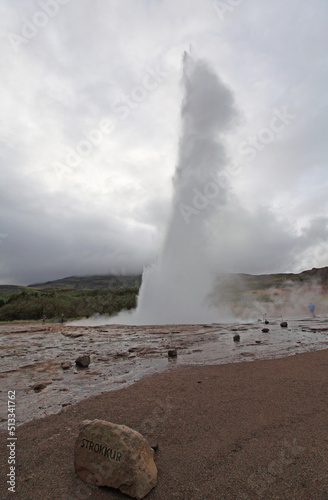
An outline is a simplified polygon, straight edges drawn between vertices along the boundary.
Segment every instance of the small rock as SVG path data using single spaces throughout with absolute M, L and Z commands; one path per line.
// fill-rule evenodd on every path
M 90 363 L 90 356 L 88 355 L 81 355 L 83 356 L 79 356 L 75 361 L 76 365 L 85 368 L 83 367 L 88 367 Z
M 256 345 L 257 344 L 261 344 L 261 340 L 255 340 Z
M 234 335 L 233 338 L 234 342 L 239 342 L 240 340 L 240 335 L 238 334 Z
M 155 451 L 157 451 L 159 446 L 157 442 L 152 442 L 148 444 L 150 445 L 150 447 Z
M 280 325 L 283 329 L 284 328 L 288 327 L 288 323 L 285 321 L 284 321 L 280 323 Z
M 144 437 L 136 431 L 126 426 L 99 420 L 84 421 L 80 427 L 80 431 L 74 447 L 74 462 L 76 474 L 84 481 L 99 486 L 105 486 L 118 489 L 123 493 L 139 500 L 143 499 L 157 483 L 157 470 L 154 460 L 154 451 Z
M 113 356 L 114 359 L 126 358 L 130 355 L 126 352 L 116 352 Z
M 265 320 L 265 324 L 269 324 L 269 321 L 267 320 Z
M 175 349 L 169 349 L 168 352 L 168 357 L 173 358 L 177 357 L 177 350 Z
M 262 331 L 264 333 L 268 333 L 269 331 L 269 329 L 267 328 L 263 328 Z
M 70 361 L 65 361 L 61 363 L 61 367 L 63 370 L 67 370 L 67 369 L 71 368 L 72 364 Z
M 83 333 L 79 332 L 69 332 L 65 331 L 60 333 L 62 334 L 62 335 L 66 337 L 75 338 L 82 337 L 83 335 Z
M 42 390 L 46 388 L 47 384 L 43 383 L 38 383 L 36 384 L 32 387 L 35 392 L 38 393 L 42 391 Z

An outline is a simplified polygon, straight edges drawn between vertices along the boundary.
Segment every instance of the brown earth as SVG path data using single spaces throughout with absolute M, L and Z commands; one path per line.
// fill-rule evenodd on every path
M 115 491 L 85 484 L 75 476 L 73 464 L 73 449 L 80 422 L 85 419 L 102 419 L 129 426 L 139 431 L 150 441 L 157 441 L 156 463 L 159 471 L 157 487 L 146 497 L 150 500 L 191 499 L 239 499 L 323 500 L 328 498 L 328 349 L 277 359 L 212 366 L 182 367 L 145 378 L 131 386 L 87 399 L 73 406 L 65 408 L 58 414 L 30 422 L 17 429 L 16 456 L 16 493 L 8 493 L 6 482 L 9 467 L 8 462 L 7 433 L 0 433 L 1 498 L 20 500 L 56 499 L 60 500 L 111 499 L 129 498 Z

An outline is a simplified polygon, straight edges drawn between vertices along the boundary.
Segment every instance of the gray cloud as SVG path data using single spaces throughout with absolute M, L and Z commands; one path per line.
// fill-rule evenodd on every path
M 254 0 L 242 2 L 220 20 L 211 2 L 142 1 L 112 2 L 77 0 L 32 3 L 4 0 L 0 8 L 2 47 L 0 61 L 3 78 L 1 83 L 0 164 L 0 282 L 27 283 L 57 278 L 70 274 L 87 274 L 122 269 L 139 271 L 152 261 L 168 217 L 180 130 L 179 115 L 181 100 L 181 54 L 191 43 L 198 55 L 206 58 L 234 96 L 240 119 L 238 127 L 225 134 L 227 145 L 227 164 L 237 165 L 237 175 L 229 175 L 230 192 L 238 202 L 227 216 L 226 228 L 212 227 L 218 241 L 212 255 L 220 255 L 222 230 L 230 253 L 236 256 L 230 268 L 246 272 L 294 271 L 313 264 L 328 265 L 328 255 L 325 251 L 327 203 L 327 95 L 328 71 L 326 61 L 328 5 L 322 0 L 312 3 L 269 1 L 262 5 Z M 284 108 L 296 117 L 250 160 L 238 150 L 239 143 L 267 128 L 274 110 Z M 57 171 L 53 162 L 65 164 L 66 160 L 91 131 L 98 130 L 102 119 L 112 123 L 112 129 L 74 166 Z M 54 16 L 43 17 L 44 27 L 29 27 L 30 38 L 21 39 L 26 21 L 42 24 L 41 5 L 58 6 Z M 164 74 L 153 91 L 141 89 L 149 67 Z M 208 102 L 208 114 L 214 110 Z

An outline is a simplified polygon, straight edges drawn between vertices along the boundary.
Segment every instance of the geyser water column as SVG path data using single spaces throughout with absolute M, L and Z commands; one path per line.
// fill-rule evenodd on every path
M 209 307 L 207 297 L 211 290 L 215 276 L 209 259 L 208 250 L 211 244 L 211 237 L 214 213 L 226 202 L 227 195 L 222 176 L 226 163 L 224 148 L 220 135 L 229 128 L 236 114 L 233 104 L 233 95 L 204 61 L 196 60 L 185 52 L 183 59 L 183 74 L 184 96 L 181 109 L 182 132 L 179 145 L 178 160 L 173 181 L 173 198 L 169 223 L 167 228 L 163 246 L 156 262 L 144 271 L 138 301 L 137 309 L 134 316 L 138 323 L 183 323 L 214 322 L 220 320 L 218 311 Z

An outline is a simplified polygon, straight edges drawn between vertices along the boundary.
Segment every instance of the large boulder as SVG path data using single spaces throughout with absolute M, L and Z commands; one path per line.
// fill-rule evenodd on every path
M 75 470 L 77 474 L 83 481 L 100 486 L 106 486 L 119 489 L 123 493 L 137 499 L 143 499 L 157 483 L 157 470 L 154 460 L 154 452 L 144 437 L 136 431 L 126 426 L 114 424 L 103 420 L 82 421 L 79 435 L 76 441 L 74 450 L 75 462 Z

